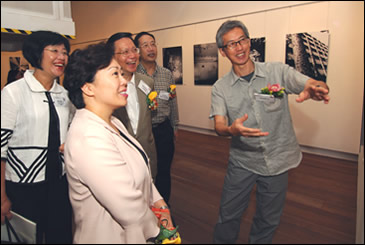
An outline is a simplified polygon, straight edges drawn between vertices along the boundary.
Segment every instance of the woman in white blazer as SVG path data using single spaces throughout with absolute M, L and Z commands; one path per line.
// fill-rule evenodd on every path
M 104 43 L 94 44 L 83 50 L 77 50 L 71 55 L 70 60 L 65 72 L 64 86 L 69 92 L 69 98 L 78 110 L 76 112 L 68 133 L 64 151 L 67 175 L 69 182 L 70 198 L 74 213 L 75 224 L 74 243 L 136 243 L 145 243 L 148 239 L 156 237 L 159 233 L 160 222 L 151 210 L 151 207 L 160 208 L 168 208 L 152 182 L 149 160 L 141 146 L 127 131 L 123 124 L 111 114 L 115 109 L 127 105 L 127 81 L 123 78 L 121 68 L 117 61 L 113 59 L 113 49 Z M 169 212 L 163 212 L 160 220 L 167 219 L 167 228 L 173 227 Z
M 64 74 L 64 70 L 68 62 L 70 47 L 69 41 L 61 34 L 49 31 L 35 31 L 25 39 L 22 49 L 23 56 L 31 65 L 33 70 L 27 70 L 22 78 L 4 87 L 1 92 L 1 222 L 4 222 L 5 216 L 11 220 L 12 211 L 36 223 L 36 243 L 55 244 L 53 243 L 68 244 L 72 243 L 72 212 L 69 197 L 63 157 L 63 145 L 73 113 L 72 105 L 68 98 L 66 90 L 57 83 L 57 79 Z

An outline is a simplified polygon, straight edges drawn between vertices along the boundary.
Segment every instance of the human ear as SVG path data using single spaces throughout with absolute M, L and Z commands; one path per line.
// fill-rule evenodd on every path
M 226 57 L 226 55 L 223 49 L 224 48 L 219 48 L 219 50 L 220 54 L 224 57 Z
M 81 88 L 82 92 L 87 96 L 93 96 L 94 94 L 93 88 L 93 84 L 89 83 L 85 83 Z

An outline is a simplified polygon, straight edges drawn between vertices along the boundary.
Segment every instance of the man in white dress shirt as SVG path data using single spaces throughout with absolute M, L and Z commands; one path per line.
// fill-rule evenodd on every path
M 154 181 L 157 174 L 157 156 L 154 137 L 153 138 L 151 112 L 147 104 L 147 97 L 150 91 L 154 90 L 154 83 L 153 79 L 147 76 L 137 73 L 136 72 L 139 60 L 139 50 L 134 44 L 131 33 L 119 32 L 110 37 L 107 42 L 108 45 L 113 45 L 114 49 L 114 57 L 122 68 L 123 72 L 123 76 L 128 82 L 127 92 L 128 94 L 128 101 L 126 107 L 122 107 L 114 111 L 113 115 L 120 119 L 124 124 L 128 130 L 128 132 L 138 140 L 150 158 L 150 163 L 152 175 Z

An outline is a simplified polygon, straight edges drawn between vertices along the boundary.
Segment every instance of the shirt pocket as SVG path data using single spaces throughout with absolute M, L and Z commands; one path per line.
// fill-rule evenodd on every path
M 283 106 L 283 99 L 281 98 L 275 98 L 274 102 L 270 102 L 268 101 L 262 102 L 265 112 L 274 112 L 282 110 Z

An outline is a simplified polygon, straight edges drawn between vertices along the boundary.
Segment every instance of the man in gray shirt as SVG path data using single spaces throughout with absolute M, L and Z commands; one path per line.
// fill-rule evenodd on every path
M 210 118 L 214 119 L 216 133 L 222 136 L 232 136 L 229 161 L 221 198 L 219 217 L 214 232 L 214 243 L 234 243 L 237 239 L 240 228 L 241 217 L 248 205 L 251 190 L 257 184 L 256 193 L 257 207 L 249 238 L 249 243 L 271 243 L 275 230 L 279 224 L 285 201 L 288 179 L 288 170 L 297 167 L 301 161 L 302 156 L 292 124 L 288 102 L 288 94 L 298 94 L 297 103 L 309 99 L 323 101 L 326 105 L 330 99 L 328 95 L 329 89 L 326 83 L 309 78 L 290 67 L 281 63 L 255 63 L 249 57 L 251 45 L 248 30 L 241 21 L 226 21 L 219 29 L 216 36 L 216 41 L 222 56 L 228 58 L 232 64 L 232 70 L 214 84 L 212 89 Z

